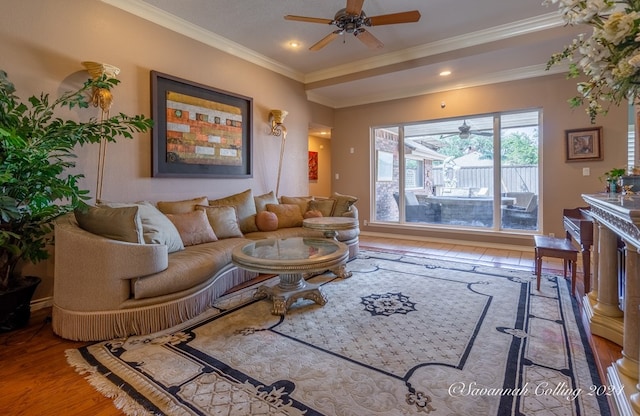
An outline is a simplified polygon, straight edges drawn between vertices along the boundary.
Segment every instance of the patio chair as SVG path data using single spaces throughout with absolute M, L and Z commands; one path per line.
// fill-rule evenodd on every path
M 405 195 L 405 220 L 408 222 L 425 222 L 432 223 L 440 221 L 440 203 L 420 203 L 414 193 L 406 190 Z M 395 192 L 393 195 L 399 208 L 400 206 L 399 197 L 399 193 Z
M 538 199 L 537 195 L 531 192 L 507 192 L 502 196 L 515 198 L 515 203 L 507 206 L 502 210 L 503 223 L 505 227 L 512 228 L 533 228 L 537 225 L 538 209 Z

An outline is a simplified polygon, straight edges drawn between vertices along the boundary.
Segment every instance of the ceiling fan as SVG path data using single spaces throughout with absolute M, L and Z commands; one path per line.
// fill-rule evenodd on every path
M 403 23 L 418 22 L 421 16 L 418 10 L 367 17 L 362 9 L 364 0 L 346 0 L 346 7 L 338 11 L 335 15 L 333 19 L 308 17 L 303 16 L 287 15 L 283 17 L 288 20 L 335 25 L 338 29 L 334 31 L 310 47 L 309 50 L 314 51 L 320 50 L 341 35 L 345 33 L 352 34 L 371 49 L 383 48 L 384 44 L 364 28 L 367 27 Z
M 459 133 L 455 134 L 449 134 L 439 137 L 442 139 L 452 137 L 458 137 L 461 139 L 468 139 L 472 135 L 480 136 L 493 137 L 493 132 L 487 131 L 479 131 L 471 130 L 471 125 L 466 123 L 466 120 L 464 120 L 462 125 L 458 126 Z

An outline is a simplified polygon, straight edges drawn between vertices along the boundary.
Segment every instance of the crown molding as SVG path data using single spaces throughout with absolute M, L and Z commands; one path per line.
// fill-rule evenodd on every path
M 557 65 L 547 70 L 545 64 L 540 64 L 497 72 L 491 73 L 481 77 L 476 77 L 466 82 L 458 82 L 446 84 L 439 84 L 435 86 L 418 86 L 403 90 L 399 90 L 389 93 L 385 93 L 366 96 L 360 96 L 352 99 L 348 99 L 337 102 L 311 90 L 307 91 L 307 100 L 336 109 L 369 104 L 430 94 L 456 90 L 518 80 L 527 79 L 564 73 L 568 71 L 568 65 Z
M 234 56 L 299 82 L 306 84 L 400 63 L 460 49 L 562 26 L 565 24 L 558 13 L 550 13 L 523 20 L 406 49 L 305 74 L 234 42 L 166 12 L 141 0 L 100 0 L 104 3 L 112 6 Z M 504 71 L 471 80 L 467 83 L 443 84 L 434 87 L 416 88 L 406 91 L 395 91 L 390 94 L 373 95 L 335 102 L 312 90 L 307 91 L 307 98 L 311 101 L 333 108 L 341 108 L 452 90 L 554 74 L 567 71 L 559 65 L 547 71 L 542 65 Z
M 202 28 L 164 11 L 141 0 L 100 0 L 103 2 L 168 29 L 203 43 L 207 45 L 244 60 L 297 81 L 304 82 L 304 74 L 230 40 Z
M 325 80 L 412 60 L 497 41 L 526 34 L 533 33 L 565 25 L 559 14 L 554 12 L 486 29 L 457 36 L 410 48 L 336 66 L 323 70 L 307 73 L 304 80 L 306 84 Z

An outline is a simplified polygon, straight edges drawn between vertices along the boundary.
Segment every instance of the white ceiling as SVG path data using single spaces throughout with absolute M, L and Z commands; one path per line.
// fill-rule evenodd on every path
M 304 83 L 309 100 L 336 108 L 511 80 L 540 76 L 567 70 L 561 66 L 545 72 L 546 63 L 552 53 L 560 51 L 579 33 L 586 31 L 584 27 L 565 27 L 554 6 L 545 7 L 540 0 L 365 0 L 363 10 L 368 17 L 417 9 L 422 14 L 419 22 L 372 27 L 367 29 L 385 45 L 382 49 L 370 50 L 353 35 L 345 34 L 319 51 L 312 52 L 307 49 L 336 28 L 330 25 L 284 20 L 283 16 L 289 14 L 332 19 L 338 10 L 345 7 L 345 0 L 102 0 L 122 9 Z M 288 45 L 293 39 L 303 45 L 295 51 Z M 444 70 L 453 71 L 447 78 L 437 75 Z

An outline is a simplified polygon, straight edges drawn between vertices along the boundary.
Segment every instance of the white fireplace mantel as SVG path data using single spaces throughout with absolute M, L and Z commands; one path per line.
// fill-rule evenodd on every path
M 622 346 L 622 358 L 613 363 L 607 370 L 607 380 L 612 388 L 614 402 L 620 415 L 629 416 L 640 416 L 640 392 L 638 388 L 640 367 L 640 195 L 604 194 L 581 195 L 590 207 L 590 214 L 594 221 L 594 235 L 597 239 L 594 243 L 594 262 L 597 266 L 592 284 L 592 291 L 584 297 L 583 306 L 590 323 L 591 333 L 602 336 Z M 618 272 L 620 266 L 624 266 L 625 271 L 623 304 L 620 306 Z M 625 265 L 618 265 L 618 237 L 623 241 L 625 252 Z
M 602 194 L 590 194 L 581 196 L 590 205 L 592 216 L 613 231 L 622 238 L 631 242 L 637 247 L 640 247 L 640 195 Z

